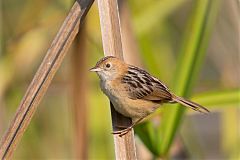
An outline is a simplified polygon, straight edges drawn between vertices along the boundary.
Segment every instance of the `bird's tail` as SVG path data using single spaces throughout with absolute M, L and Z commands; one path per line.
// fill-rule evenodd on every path
M 181 104 L 194 110 L 202 113 L 208 113 L 209 111 L 208 109 L 194 102 L 190 101 L 178 96 L 172 94 L 172 99 L 173 101 Z

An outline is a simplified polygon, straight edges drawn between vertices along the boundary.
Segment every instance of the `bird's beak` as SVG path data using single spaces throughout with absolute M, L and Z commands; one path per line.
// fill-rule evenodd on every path
M 96 67 L 91 68 L 89 71 L 93 72 L 97 72 L 101 71 L 101 68 L 94 66 Z

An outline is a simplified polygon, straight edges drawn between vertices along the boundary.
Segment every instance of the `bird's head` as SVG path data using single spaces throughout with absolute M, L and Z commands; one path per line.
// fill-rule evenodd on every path
M 96 67 L 91 68 L 90 71 L 95 72 L 97 73 L 101 80 L 112 80 L 121 77 L 121 76 L 127 67 L 127 64 L 126 64 L 121 60 L 115 57 L 111 56 L 107 56 L 99 60 L 95 66 Z

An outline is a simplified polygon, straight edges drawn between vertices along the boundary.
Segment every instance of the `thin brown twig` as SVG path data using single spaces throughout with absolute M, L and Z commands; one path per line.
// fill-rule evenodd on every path
M 8 130 L 1 141 L 0 150 L 0 159 L 10 159 L 16 147 L 28 126 L 35 111 L 37 107 L 45 93 L 51 81 L 59 67 L 67 51 L 75 37 L 79 29 L 79 25 L 81 23 L 93 2 L 93 0 L 80 0 L 75 2 L 73 6 L 63 24 L 55 38 L 52 43 L 44 59 L 27 90 L 19 106 L 15 116 Z
M 87 112 L 87 93 L 88 89 L 87 70 L 88 72 L 86 61 L 87 63 L 87 59 L 86 34 L 86 24 L 83 24 L 77 36 L 73 45 L 73 52 L 71 58 L 72 86 L 71 84 L 72 95 L 71 93 L 72 103 L 72 107 L 74 126 L 74 139 L 73 137 L 74 143 L 74 150 L 75 154 L 74 158 L 79 159 L 88 159 L 88 148 L 87 117 L 88 113 Z
M 98 0 L 98 4 L 100 20 L 101 29 L 104 52 L 105 55 L 112 55 L 120 58 L 123 59 L 123 55 L 121 39 L 120 28 L 118 11 L 117 2 L 116 0 Z M 115 155 L 117 160 L 118 159 L 136 159 L 136 151 L 134 139 L 134 135 L 133 130 L 132 130 L 122 137 L 118 135 L 114 135 Z M 117 112 L 115 110 L 112 104 L 111 103 L 111 108 L 112 120 L 113 130 L 116 131 L 118 130 L 117 126 L 129 126 L 130 123 L 131 125 L 131 119 L 126 117 L 125 117 Z

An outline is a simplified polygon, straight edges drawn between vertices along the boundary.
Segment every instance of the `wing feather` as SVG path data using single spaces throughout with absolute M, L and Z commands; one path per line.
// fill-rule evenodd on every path
M 168 89 L 161 81 L 156 78 L 152 76 L 147 72 L 137 67 L 131 66 L 129 66 L 128 71 L 128 73 L 122 78 L 122 82 L 125 83 L 128 93 L 129 98 L 134 99 L 143 99 L 152 101 L 156 102 L 160 102 L 169 101 L 172 99 L 172 96 Z

